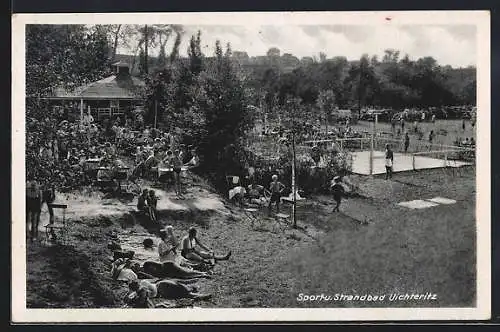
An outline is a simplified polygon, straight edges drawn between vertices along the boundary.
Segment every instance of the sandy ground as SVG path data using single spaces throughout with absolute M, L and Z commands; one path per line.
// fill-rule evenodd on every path
M 213 279 L 200 281 L 197 286 L 201 291 L 213 294 L 213 299 L 193 304 L 202 307 L 305 307 L 380 306 L 471 306 L 475 299 L 475 192 L 474 169 L 469 169 L 459 174 L 440 170 L 396 174 L 391 182 L 378 177 L 351 176 L 351 181 L 356 184 L 358 195 L 344 201 L 340 213 L 332 213 L 331 198 L 326 196 L 309 197 L 297 206 L 298 230 L 268 217 L 265 208 L 252 215 L 238 207 L 231 206 L 221 197 L 202 186 L 191 186 L 186 200 L 175 200 L 174 195 L 158 190 L 161 226 L 172 225 L 178 238 L 195 224 L 200 232 L 199 237 L 218 252 L 234 251 L 231 260 L 216 265 Z M 97 194 L 59 196 L 68 203 L 69 246 L 28 245 L 27 307 L 119 307 L 127 286 L 112 281 L 109 277 L 111 251 L 105 247 L 113 234 L 117 235 L 124 249 L 133 249 L 138 260 L 155 260 L 158 240 L 149 228 L 137 222 L 129 212 L 135 208 L 135 201 L 104 200 Z M 321 302 L 307 303 L 296 301 L 299 293 L 369 292 L 373 293 L 412 292 L 432 291 L 439 294 L 439 301 L 431 303 L 367 303 Z M 397 206 L 400 201 L 430 198 L 437 196 L 458 200 L 453 206 L 441 206 L 416 211 Z M 142 240 L 148 236 L 156 240 L 153 250 L 142 249 Z M 291 207 L 283 206 L 281 211 L 289 213 Z

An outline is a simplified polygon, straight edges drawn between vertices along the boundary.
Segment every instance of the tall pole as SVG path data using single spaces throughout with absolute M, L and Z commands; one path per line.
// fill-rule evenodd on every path
M 325 111 L 325 135 L 328 136 L 328 106 Z
M 155 99 L 155 110 L 154 125 L 155 130 L 157 127 L 157 102 Z
M 373 165 L 374 151 L 374 147 L 376 131 L 376 125 L 378 121 L 378 114 L 375 114 L 375 118 L 374 120 L 371 138 L 370 158 L 370 175 L 374 174 L 373 173 Z
M 83 98 L 81 98 L 80 101 L 80 125 L 84 124 L 83 123 Z
M 292 115 L 292 152 L 293 156 L 292 169 L 292 187 L 293 199 L 292 212 L 293 228 L 297 228 L 296 215 L 296 195 L 297 191 L 296 186 L 296 179 L 295 175 L 296 165 L 296 160 L 295 139 L 295 104 L 293 104 Z

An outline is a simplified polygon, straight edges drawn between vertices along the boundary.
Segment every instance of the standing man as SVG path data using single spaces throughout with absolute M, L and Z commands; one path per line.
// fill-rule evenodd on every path
M 43 187 L 42 196 L 42 205 L 46 202 L 49 214 L 49 223 L 52 224 L 54 223 L 54 214 L 52 206 L 52 204 L 55 200 L 55 190 L 54 183 L 50 181 L 45 181 L 45 183 Z M 53 239 L 55 238 L 55 234 L 53 230 L 52 228 L 52 230 L 51 235 Z
M 31 227 L 30 232 L 30 242 L 32 242 L 38 238 L 38 230 L 40 219 L 41 208 L 42 202 L 42 191 L 36 179 L 31 180 L 33 181 L 28 181 L 26 185 L 26 215 Z
M 171 158 L 171 159 L 174 175 L 174 179 L 175 191 L 178 198 L 182 199 L 184 198 L 183 196 L 181 184 L 181 175 L 183 163 L 182 164 L 180 153 L 177 149 Z
M 386 176 L 385 180 L 392 178 L 393 166 L 393 152 L 390 147 L 389 144 L 386 144 L 385 158 Z
M 409 137 L 408 132 L 405 133 L 404 144 L 404 150 L 405 154 L 407 153 L 410 142 L 410 138 Z
M 278 177 L 275 173 L 272 177 L 272 181 L 270 184 L 269 189 L 270 187 L 271 196 L 270 201 L 268 206 L 269 210 L 269 214 L 271 213 L 272 209 L 271 207 L 274 202 L 276 203 L 277 211 L 278 214 L 279 212 L 279 207 L 281 195 L 285 187 L 282 183 L 278 181 Z
M 404 132 L 405 128 L 405 123 L 404 114 L 401 118 L 401 132 Z
M 429 140 L 430 146 L 432 146 L 434 135 L 434 133 L 432 129 L 429 135 Z

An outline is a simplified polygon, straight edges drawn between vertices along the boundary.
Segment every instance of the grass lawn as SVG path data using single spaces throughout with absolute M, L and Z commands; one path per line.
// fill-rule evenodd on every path
M 373 197 L 349 199 L 340 214 L 331 213 L 330 199 L 326 197 L 315 197 L 299 209 L 298 219 L 300 225 L 307 226 L 305 232 L 314 234 L 316 241 L 302 231 L 269 233 L 258 232 L 231 225 L 229 233 L 222 226 L 217 226 L 218 239 L 234 248 L 234 261 L 220 266 L 212 287 L 218 295 L 215 307 L 246 307 L 250 306 L 273 307 L 427 306 L 473 306 L 475 299 L 476 262 L 474 177 L 470 173 L 457 181 L 446 181 L 441 170 L 432 170 L 418 173 L 396 174 L 393 182 L 389 181 L 385 196 L 375 192 Z M 428 292 L 437 294 L 437 299 L 432 301 L 370 302 L 299 302 L 295 299 L 300 293 L 333 295 L 337 293 L 377 295 L 408 292 L 422 294 Z M 398 201 L 420 198 L 431 198 L 437 195 L 458 200 L 456 204 L 419 210 L 412 210 L 395 206 Z M 369 221 L 369 225 L 359 225 L 358 220 L 364 215 Z
M 195 304 L 202 307 L 392 307 L 397 306 L 466 307 L 475 305 L 476 272 L 475 174 L 471 167 L 459 175 L 440 169 L 395 174 L 391 182 L 378 177 L 351 176 L 351 180 L 359 186 L 359 197 L 348 198 L 341 207 L 341 213 L 332 213 L 331 198 L 326 196 L 309 197 L 298 206 L 298 229 L 292 229 L 265 217 L 265 208 L 258 213 L 258 222 L 253 225 L 242 209 L 227 204 L 223 209 L 206 214 L 173 212 L 164 214 L 161 223 L 173 225 L 177 236 L 182 236 L 192 224 L 198 224 L 200 239 L 218 251 L 233 250 L 232 260 L 216 264 L 213 279 L 200 281 L 197 285 L 200 291 L 212 293 L 213 299 Z M 79 201 L 84 215 L 79 219 L 73 215 L 70 247 L 46 248 L 39 246 L 27 246 L 27 299 L 29 307 L 119 307 L 126 285 L 116 285 L 109 277 L 111 251 L 106 248 L 109 239 L 106 235 L 111 229 L 137 249 L 148 232 L 140 224 L 132 225 L 123 218 L 125 208 L 117 203 L 115 215 L 88 217 L 89 209 L 83 209 L 86 200 L 82 197 Z M 378 295 L 400 293 L 437 294 L 436 300 L 404 301 L 360 302 L 339 301 L 299 302 L 296 297 L 300 294 L 365 294 Z M 416 199 L 428 199 L 437 196 L 454 199 L 458 203 L 448 206 L 444 205 L 418 210 L 411 210 L 397 206 L 398 202 Z M 190 190 L 193 195 L 206 195 L 194 185 Z M 150 252 L 141 254 L 156 259 L 156 248 Z M 114 208 L 111 204 L 105 206 L 109 212 Z M 290 208 L 284 206 L 282 211 L 287 212 Z

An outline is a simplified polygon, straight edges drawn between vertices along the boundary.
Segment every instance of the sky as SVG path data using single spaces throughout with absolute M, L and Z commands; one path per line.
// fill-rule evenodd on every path
M 180 55 L 186 56 L 190 37 L 200 29 L 204 55 L 212 55 L 214 51 L 214 46 L 217 39 L 224 45 L 229 42 L 233 51 L 245 51 L 251 56 L 265 55 L 269 48 L 276 47 L 283 53 L 290 53 L 300 58 L 304 56 L 319 56 L 320 52 L 326 53 L 327 57 L 344 56 L 349 60 L 359 59 L 363 54 L 376 55 L 381 59 L 385 49 L 392 49 L 399 50 L 402 56 L 407 53 L 412 60 L 425 56 L 433 56 L 440 65 L 450 65 L 454 67 L 466 67 L 470 65 L 476 65 L 476 49 L 477 41 L 475 25 L 389 25 L 385 26 L 353 25 L 289 25 L 279 26 L 275 25 L 255 26 L 206 25 L 202 26 L 185 25 L 183 38 L 180 48 Z M 120 52 L 129 53 L 131 52 L 121 48 Z M 167 54 L 171 46 L 170 41 L 167 48 Z M 156 49 L 152 55 L 158 54 Z

